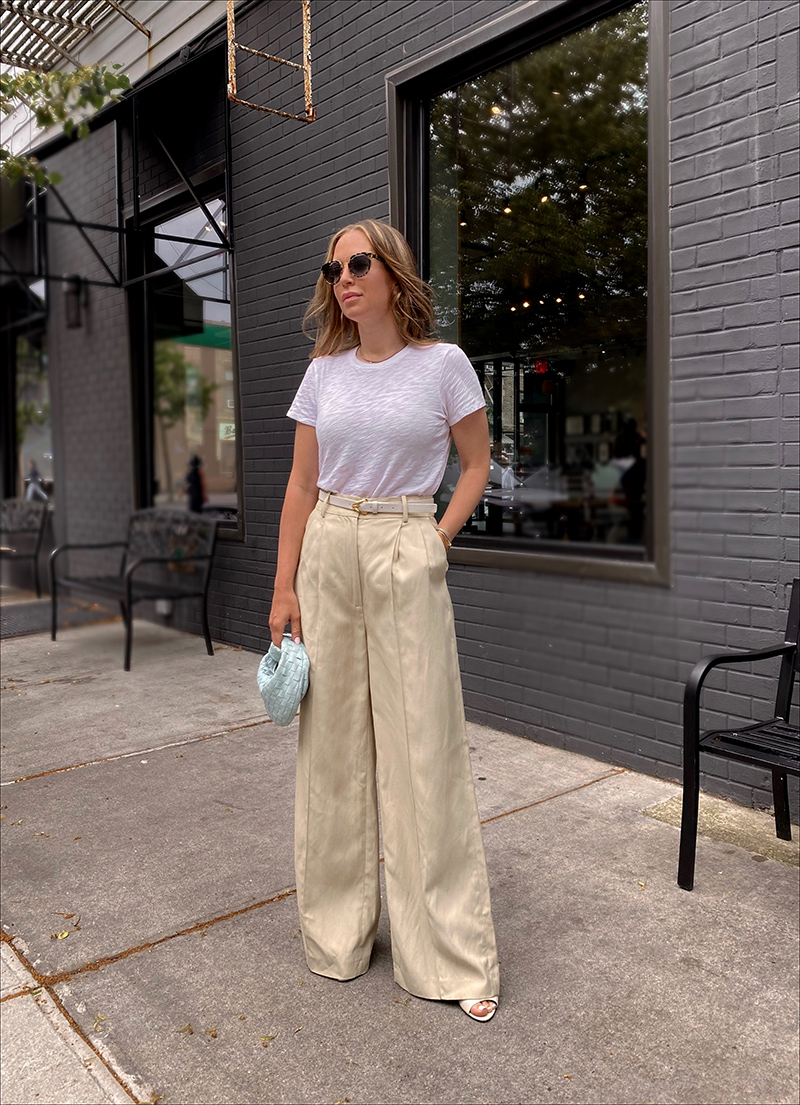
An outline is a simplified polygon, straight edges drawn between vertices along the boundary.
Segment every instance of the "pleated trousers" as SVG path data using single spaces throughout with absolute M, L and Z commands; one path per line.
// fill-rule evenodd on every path
M 468 748 L 452 607 L 445 580 L 447 556 L 432 515 L 365 515 L 320 501 L 308 518 L 296 580 L 304 642 L 310 658 L 310 688 L 301 705 L 296 794 L 295 849 L 298 906 L 308 967 L 319 974 L 345 981 L 367 971 L 380 912 L 378 790 L 395 981 L 413 995 L 438 1000 L 481 999 L 499 994 L 499 973 L 484 852 Z

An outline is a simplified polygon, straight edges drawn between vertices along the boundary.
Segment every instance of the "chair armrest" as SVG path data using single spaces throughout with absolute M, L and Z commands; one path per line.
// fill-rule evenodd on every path
M 789 654 L 795 651 L 796 646 L 790 643 L 766 649 L 737 653 L 724 653 L 705 657 L 698 661 L 690 674 L 685 686 L 684 699 L 684 733 L 691 727 L 695 734 L 699 734 L 699 714 L 701 690 L 707 676 L 715 667 L 764 660 Z
M 130 563 L 127 568 L 125 574 L 129 574 L 142 565 L 152 563 L 162 564 L 173 563 L 186 563 L 211 560 L 212 554 L 205 554 L 196 556 L 179 556 L 171 557 L 167 556 L 153 557 L 140 557 Z
M 51 552 L 49 558 L 51 563 L 54 563 L 57 557 L 63 552 L 75 550 L 87 550 L 106 549 L 118 547 L 127 547 L 127 541 L 116 541 L 114 542 L 95 543 L 85 544 L 69 543 L 58 547 Z
M 141 557 L 129 563 L 125 570 L 123 578 L 126 589 L 134 573 L 143 565 L 154 563 L 158 564 L 173 563 L 187 563 L 208 561 L 212 561 L 212 554 L 204 554 L 204 555 L 184 557 Z

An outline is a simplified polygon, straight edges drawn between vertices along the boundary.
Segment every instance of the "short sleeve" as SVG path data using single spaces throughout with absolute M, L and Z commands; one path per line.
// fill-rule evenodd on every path
M 317 423 L 317 363 L 314 359 L 309 365 L 292 403 L 286 415 L 299 422 L 315 427 Z
M 448 351 L 443 364 L 441 387 L 442 399 L 447 423 L 451 426 L 470 414 L 486 406 L 482 388 L 474 368 L 465 353 L 458 346 L 452 346 Z

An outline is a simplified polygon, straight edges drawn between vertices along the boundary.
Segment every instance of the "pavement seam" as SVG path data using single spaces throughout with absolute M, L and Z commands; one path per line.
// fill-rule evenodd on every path
M 15 947 L 14 952 L 22 958 L 37 983 L 48 988 L 121 961 L 141 952 L 149 950 L 180 937 L 203 931 L 218 924 L 286 899 L 297 893 L 296 887 L 291 887 L 269 898 L 205 920 L 159 938 L 85 964 L 74 969 L 51 974 L 43 974 L 27 963 Z M 615 768 L 601 776 L 527 804 L 484 819 L 480 825 L 485 825 L 497 820 L 581 790 L 598 783 L 627 773 L 627 768 Z M 15 935 L 1 932 L 2 940 L 11 943 Z
M 487 818 L 482 821 L 480 825 L 485 825 L 497 820 L 539 805 L 586 788 L 595 784 L 628 773 L 628 768 L 612 768 L 608 773 L 560 792 Z
M 47 997 L 66 1021 L 72 1030 L 94 1054 L 108 1073 L 136 1105 L 144 1105 L 120 1075 L 116 1072 L 111 1064 L 74 1019 L 58 996 L 42 978 L 13 943 L 13 937 L 0 930 L 0 940 L 10 948 L 13 953 L 38 984 L 36 988 L 29 988 L 19 994 L 9 995 L 3 1001 L 11 997 L 34 996 L 40 988 L 45 991 Z
M 31 994 L 39 987 L 25 987 L 23 988 L 0 998 L 0 1005 L 12 999 Z M 16 954 L 20 954 L 15 950 L 14 948 Z
M 90 761 L 81 762 L 76 764 L 62 766 L 38 773 L 0 782 L 0 787 L 5 787 L 62 773 L 133 757 L 150 754 L 163 750 L 187 745 L 225 736 L 238 731 L 266 724 L 273 724 L 269 718 L 264 718 L 256 721 L 252 721 L 212 733 L 128 752 L 116 754 Z
M 96 971 L 144 951 L 150 950 L 174 939 L 205 930 L 215 925 L 285 899 L 296 894 L 296 888 L 291 887 L 272 897 L 203 921 L 162 937 L 88 963 L 74 969 L 51 974 L 41 974 L 21 956 L 18 950 L 14 948 L 15 953 L 21 958 L 32 975 L 39 985 L 48 988 L 70 980 L 85 973 Z M 1 932 L 2 941 L 12 942 L 15 935 Z

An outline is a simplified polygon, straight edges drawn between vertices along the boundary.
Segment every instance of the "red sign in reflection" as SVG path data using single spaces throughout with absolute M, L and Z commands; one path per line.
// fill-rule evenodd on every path
M 549 364 L 548 360 L 536 360 L 535 362 L 534 369 L 536 374 L 546 374 L 548 371 Z

